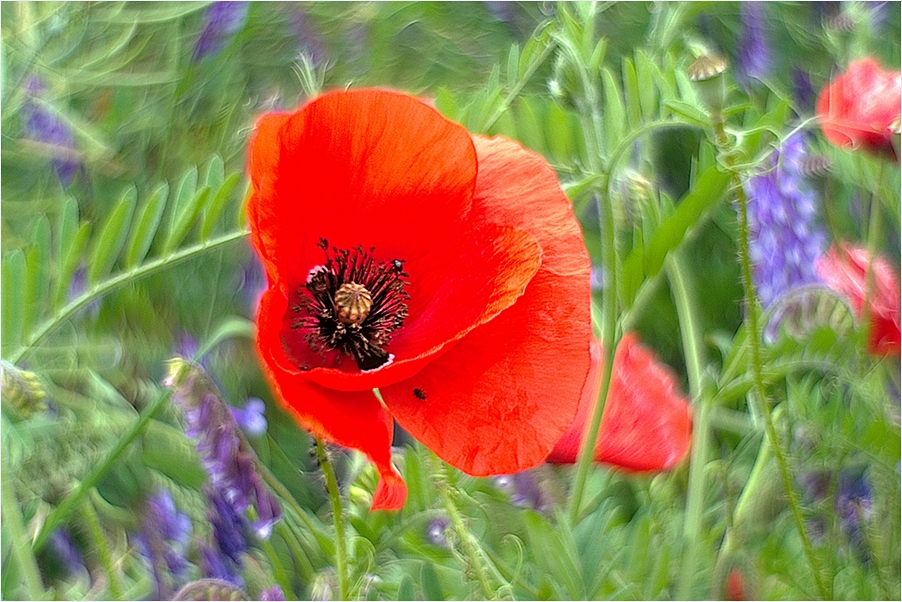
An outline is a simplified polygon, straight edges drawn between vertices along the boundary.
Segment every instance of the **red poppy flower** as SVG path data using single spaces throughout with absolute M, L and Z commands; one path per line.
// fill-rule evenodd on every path
M 817 272 L 826 285 L 847 299 L 858 316 L 862 317 L 866 305 L 869 318 L 868 351 L 874 355 L 900 354 L 900 340 L 900 298 L 899 281 L 888 261 L 881 257 L 876 257 L 872 262 L 866 249 L 842 243 L 839 247 L 833 246 L 816 264 Z M 870 291 L 867 291 L 867 279 L 868 263 L 873 273 Z
M 361 90 L 323 94 L 294 113 L 264 115 L 258 123 L 248 161 L 253 187 L 248 209 L 252 240 L 265 265 L 269 286 L 261 300 L 257 321 L 259 355 L 279 398 L 305 428 L 321 438 L 364 452 L 381 473 L 372 508 L 400 508 L 408 490 L 391 462 L 392 419 L 449 463 L 472 475 L 510 473 L 540 464 L 573 418 L 590 364 L 589 260 L 570 204 L 545 160 L 507 139 L 475 137 L 414 97 L 389 91 Z M 371 391 L 379 388 L 384 404 Z
M 830 143 L 843 148 L 862 148 L 873 153 L 886 154 L 897 160 L 892 141 L 893 132 L 898 130 L 902 100 L 902 74 L 883 70 L 872 58 L 865 58 L 851 63 L 843 74 L 833 81 L 821 92 L 816 105 L 816 112 L 825 136 Z
M 623 336 L 616 352 L 610 386 L 594 454 L 594 460 L 634 471 L 651 471 L 668 469 L 680 462 L 688 451 L 691 438 L 691 417 L 688 401 L 677 393 L 673 376 L 667 368 L 657 362 L 653 354 L 641 346 L 634 335 L 628 333 Z M 548 458 L 551 463 L 576 463 L 583 435 L 601 386 L 603 355 L 600 342 L 592 341 L 592 365 L 574 423 L 562 437 Z

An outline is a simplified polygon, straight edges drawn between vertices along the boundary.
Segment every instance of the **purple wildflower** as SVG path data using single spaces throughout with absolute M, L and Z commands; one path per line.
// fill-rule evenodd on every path
M 325 57 L 325 49 L 321 40 L 317 33 L 310 23 L 309 19 L 303 9 L 299 9 L 292 13 L 289 21 L 291 30 L 297 41 L 298 51 L 308 56 L 313 65 L 320 65 Z
M 548 496 L 542 487 L 537 474 L 534 470 L 527 470 L 513 474 L 497 476 L 494 480 L 497 486 L 509 495 L 512 503 L 515 507 L 530 508 L 542 512 L 548 509 L 549 503 Z
M 810 114 L 814 112 L 817 94 L 812 85 L 809 74 L 797 66 L 793 68 L 792 77 L 793 93 L 799 108 L 803 113 Z
M 753 265 L 753 274 L 758 297 L 765 308 L 770 307 L 776 299 L 794 287 L 821 282 L 814 268 L 826 245 L 826 235 L 815 222 L 818 202 L 815 193 L 806 183 L 801 167 L 807 154 L 803 134 L 797 133 L 786 140 L 780 149 L 772 156 L 768 171 L 749 179 L 746 184 L 750 231 L 750 258 Z
M 281 509 L 277 501 L 269 492 L 255 468 L 252 451 L 240 436 L 238 427 L 230 409 L 220 397 L 211 379 L 200 366 L 177 358 L 171 365 L 171 371 L 163 383 L 174 389 L 173 399 L 185 412 L 188 435 L 196 440 L 202 463 L 209 476 L 209 482 L 205 489 L 210 503 L 208 510 L 218 550 L 222 556 L 218 564 L 205 555 L 210 571 L 207 576 L 225 578 L 234 575 L 229 566 L 229 561 L 239 567 L 246 544 L 244 535 L 247 523 L 244 513 L 252 506 L 256 509 L 257 519 L 249 526 L 259 538 L 268 538 L 274 524 L 281 518 Z
M 868 560 L 866 538 L 865 534 L 873 516 L 872 499 L 872 488 L 866 473 L 851 469 L 847 469 L 840 472 L 837 478 L 837 490 L 834 507 L 839 519 L 840 528 L 847 537 L 854 548 L 865 562 Z
M 431 520 L 428 524 L 426 530 L 426 537 L 430 544 L 442 547 L 449 547 L 449 542 L 447 538 L 446 531 L 451 523 L 448 518 L 444 516 L 440 516 Z
M 742 2 L 740 6 L 741 32 L 739 43 L 739 55 L 737 59 L 737 79 L 747 86 L 751 79 L 762 80 L 769 75 L 772 65 L 772 60 L 768 42 L 767 25 L 764 2 Z
M 50 110 L 43 98 L 45 88 L 38 76 L 31 76 L 26 85 L 26 100 L 22 111 L 25 121 L 23 132 L 25 137 L 48 146 L 51 150 L 53 157 L 52 161 L 60 181 L 64 188 L 68 188 L 81 164 L 77 157 L 74 137 L 71 127 Z
M 229 41 L 243 26 L 247 16 L 250 3 L 242 1 L 238 2 L 220 1 L 213 3 L 206 12 L 206 21 L 203 29 L 196 43 L 192 61 L 196 62 L 207 56 L 215 56 L 226 46 Z
M 164 489 L 147 498 L 142 524 L 141 532 L 134 536 L 135 542 L 142 555 L 149 561 L 154 583 L 156 599 L 168 599 L 180 584 L 188 565 L 185 555 L 187 551 L 192 526 L 188 516 L 178 512 L 170 493 Z
M 273 585 L 272 587 L 264 589 L 260 592 L 260 600 L 264 602 L 276 602 L 285 600 L 285 596 L 282 588 L 278 585 Z
M 267 431 L 267 421 L 264 414 L 265 410 L 265 404 L 260 398 L 252 397 L 246 401 L 244 408 L 229 407 L 232 416 L 238 426 L 247 436 L 254 437 L 262 436 Z
M 87 576 L 89 573 L 83 556 L 75 544 L 68 528 L 63 527 L 53 532 L 49 540 L 49 547 L 60 562 L 63 569 L 68 575 L 83 575 Z

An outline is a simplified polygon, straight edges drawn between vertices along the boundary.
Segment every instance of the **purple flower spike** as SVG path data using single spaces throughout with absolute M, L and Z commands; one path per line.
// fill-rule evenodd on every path
M 84 558 L 79 550 L 75 545 L 70 532 L 65 526 L 53 532 L 49 540 L 50 547 L 60 560 L 63 567 L 68 574 L 73 575 L 88 575 L 88 570 L 85 564 Z
M 225 47 L 230 40 L 243 26 L 246 19 L 250 2 L 241 2 L 219 1 L 212 4 L 207 10 L 205 25 L 197 41 L 192 61 L 196 62 L 207 56 L 215 56 Z
M 840 528 L 860 555 L 863 561 L 868 562 L 868 556 L 865 533 L 873 518 L 872 495 L 872 490 L 870 482 L 866 474 L 850 469 L 840 471 L 837 480 L 837 489 L 834 507 L 840 522 Z
M 26 100 L 22 110 L 22 114 L 25 120 L 23 131 L 25 137 L 50 147 L 53 155 L 52 162 L 63 187 L 68 188 L 72 181 L 75 174 L 82 165 L 78 158 L 72 129 L 55 114 L 49 110 L 43 100 L 45 88 L 38 76 L 32 76 L 26 85 Z
M 181 586 L 188 564 L 186 557 L 192 526 L 188 516 L 178 512 L 170 493 L 165 490 L 161 490 L 147 498 L 141 532 L 134 536 L 137 548 L 149 563 L 155 587 L 155 598 L 160 599 L 168 599 L 177 588 Z
M 258 437 L 264 435 L 267 429 L 267 422 L 265 416 L 265 405 L 263 401 L 255 397 L 248 399 L 243 409 L 229 406 L 229 409 L 235 421 L 241 430 L 247 435 L 251 437 Z
M 814 267 L 826 247 L 826 234 L 816 222 L 818 202 L 815 193 L 805 180 L 802 170 L 807 153 L 803 134 L 797 133 L 786 140 L 780 150 L 774 154 L 767 171 L 748 180 L 745 186 L 748 202 L 750 233 L 750 258 L 753 265 L 753 275 L 759 299 L 765 308 L 770 307 L 776 299 L 794 287 L 821 282 Z
M 260 600 L 264 602 L 270 602 L 285 601 L 285 596 L 283 591 L 279 585 L 273 585 L 272 587 L 265 589 L 260 592 Z
M 767 37 L 767 24 L 764 2 L 742 2 L 740 6 L 740 15 L 742 28 L 739 44 L 739 55 L 737 61 L 737 78 L 747 85 L 751 79 L 764 79 L 769 75 L 772 64 L 772 60 Z

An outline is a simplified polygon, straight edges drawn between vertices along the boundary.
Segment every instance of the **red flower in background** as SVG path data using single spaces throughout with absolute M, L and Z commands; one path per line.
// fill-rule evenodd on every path
M 874 355 L 900 354 L 900 298 L 899 281 L 888 261 L 880 256 L 871 261 L 867 250 L 846 244 L 830 248 L 816 265 L 817 272 L 826 285 L 847 299 L 860 319 L 866 308 L 869 322 L 868 351 Z M 872 275 L 870 291 L 867 290 L 867 278 L 868 264 L 871 264 Z
M 850 63 L 845 72 L 833 81 L 821 92 L 816 105 L 816 112 L 825 136 L 829 142 L 842 148 L 862 148 L 869 152 L 888 155 L 897 160 L 892 141 L 893 132 L 898 130 L 902 100 L 902 75 L 898 72 L 884 71 L 871 57 Z
M 668 469 L 680 462 L 688 451 L 691 438 L 691 417 L 688 401 L 677 393 L 673 375 L 666 367 L 657 362 L 653 354 L 641 346 L 634 335 L 628 333 L 623 336 L 616 352 L 610 386 L 595 449 L 594 460 L 634 471 L 651 471 Z M 573 463 L 577 461 L 583 435 L 601 386 L 603 356 L 601 345 L 596 341 L 592 343 L 592 365 L 574 423 L 558 442 L 547 461 L 554 463 Z
M 589 261 L 571 206 L 547 162 L 508 139 L 475 137 L 414 97 L 388 91 L 362 90 L 323 94 L 296 112 L 262 116 L 251 145 L 249 165 L 253 191 L 247 207 L 253 243 L 265 264 L 269 287 L 261 299 L 257 323 L 259 356 L 280 400 L 303 426 L 319 437 L 364 452 L 381 473 L 372 508 L 400 508 L 408 489 L 391 463 L 392 419 L 449 463 L 472 475 L 511 473 L 540 464 L 573 419 L 590 364 Z M 372 393 L 379 388 L 384 405 Z

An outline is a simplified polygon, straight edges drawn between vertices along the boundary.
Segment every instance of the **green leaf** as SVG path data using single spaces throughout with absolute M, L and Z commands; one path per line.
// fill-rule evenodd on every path
M 613 75 L 609 69 L 602 69 L 602 81 L 604 93 L 604 119 L 605 125 L 606 151 L 609 152 L 616 148 L 623 136 L 625 120 L 625 111 L 619 88 Z
M 204 186 L 196 193 L 194 197 L 183 209 L 175 222 L 163 248 L 163 255 L 167 254 L 174 250 L 183 240 L 195 222 L 210 195 L 210 187 Z
M 26 252 L 26 279 L 24 311 L 23 333 L 28 333 L 39 317 L 47 303 L 49 291 L 49 271 L 51 252 L 51 236 L 49 219 L 44 215 L 36 222 L 31 238 L 32 243 Z
M 222 158 L 218 155 L 214 154 L 210 160 L 205 171 L 204 178 L 204 183 L 212 189 L 210 190 L 218 190 L 222 185 L 224 178 L 224 166 Z
M 431 561 L 425 561 L 421 564 L 420 577 L 420 582 L 423 592 L 423 596 L 425 600 L 445 600 L 445 595 L 441 583 L 433 565 Z
M 515 102 L 515 109 L 517 117 L 517 129 L 519 136 L 519 140 L 528 148 L 538 153 L 545 155 L 547 154 L 547 147 L 545 141 L 544 128 L 535 107 L 536 100 L 526 97 L 520 97 Z
M 78 203 L 74 198 L 68 197 L 64 203 L 59 215 L 59 220 L 57 228 L 57 236 L 56 257 L 58 262 L 61 264 L 67 255 L 78 228 Z M 58 281 L 58 288 L 60 284 Z
M 169 190 L 168 183 L 162 183 L 151 195 L 145 203 L 140 216 L 135 223 L 131 237 L 131 241 L 125 254 L 125 268 L 132 268 L 146 257 L 157 231 L 165 209 Z
M 556 103 L 551 103 L 548 109 L 547 119 L 545 125 L 546 138 L 551 156 L 556 160 L 565 163 L 569 162 L 571 155 L 571 149 L 573 148 L 572 139 L 571 123 L 565 110 Z
M 675 113 L 682 117 L 692 125 L 705 128 L 709 127 L 710 120 L 707 114 L 702 110 L 691 104 L 682 101 L 674 100 L 669 100 L 663 103 Z
M 130 221 L 136 204 L 137 192 L 135 188 L 130 188 L 116 207 L 110 214 L 96 241 L 90 256 L 88 267 L 88 282 L 91 287 L 109 274 L 124 244 L 128 234 Z
M 200 231 L 200 240 L 205 240 L 210 236 L 221 213 L 241 178 L 241 172 L 232 172 L 217 191 L 212 201 L 205 206 Z
M 25 316 L 23 310 L 26 266 L 25 255 L 21 250 L 15 249 L 2 260 L 2 334 L 2 343 L 4 354 L 21 343 Z
M 64 300 L 71 287 L 73 276 L 81 260 L 90 238 L 91 230 L 91 224 L 87 222 L 80 224 L 75 234 L 61 258 L 58 286 L 54 303 L 54 309 L 58 308 Z
M 564 587 L 569 599 L 584 599 L 584 588 L 579 569 L 579 563 L 574 541 L 566 520 L 560 520 L 555 527 L 544 517 L 535 512 L 525 512 L 525 521 L 532 550 L 536 550 L 536 558 L 540 567 L 556 582 Z
M 640 50 L 636 52 L 636 76 L 638 84 L 639 96 L 638 96 L 644 118 L 649 121 L 658 118 L 659 108 L 657 98 L 657 88 L 654 75 L 656 68 L 647 55 Z
M 171 233 L 175 230 L 185 209 L 194 197 L 197 189 L 198 175 L 198 168 L 195 166 L 186 171 L 179 183 L 175 196 L 170 204 L 170 211 L 168 227 L 168 231 L 171 238 Z
M 624 261 L 622 272 L 624 306 L 629 307 L 639 287 L 644 279 L 655 275 L 662 267 L 667 254 L 681 243 L 688 229 L 699 221 L 702 215 L 715 206 L 722 198 L 730 182 L 730 174 L 718 170 L 716 166 L 712 166 L 700 176 L 691 190 L 681 201 L 674 212 L 658 227 L 645 248 L 639 247 L 633 249 Z
M 507 70 L 507 85 L 512 87 L 519 78 L 519 59 L 520 61 L 519 45 L 515 43 L 511 45 L 508 57 Z
M 624 56 L 622 62 L 622 72 L 624 93 L 629 121 L 629 128 L 632 130 L 636 129 L 642 121 L 642 108 L 640 100 L 642 93 L 640 89 L 634 63 L 629 57 Z
M 397 600 L 402 601 L 412 601 L 416 600 L 416 597 L 413 579 L 408 574 L 404 574 L 400 581 L 398 589 Z

